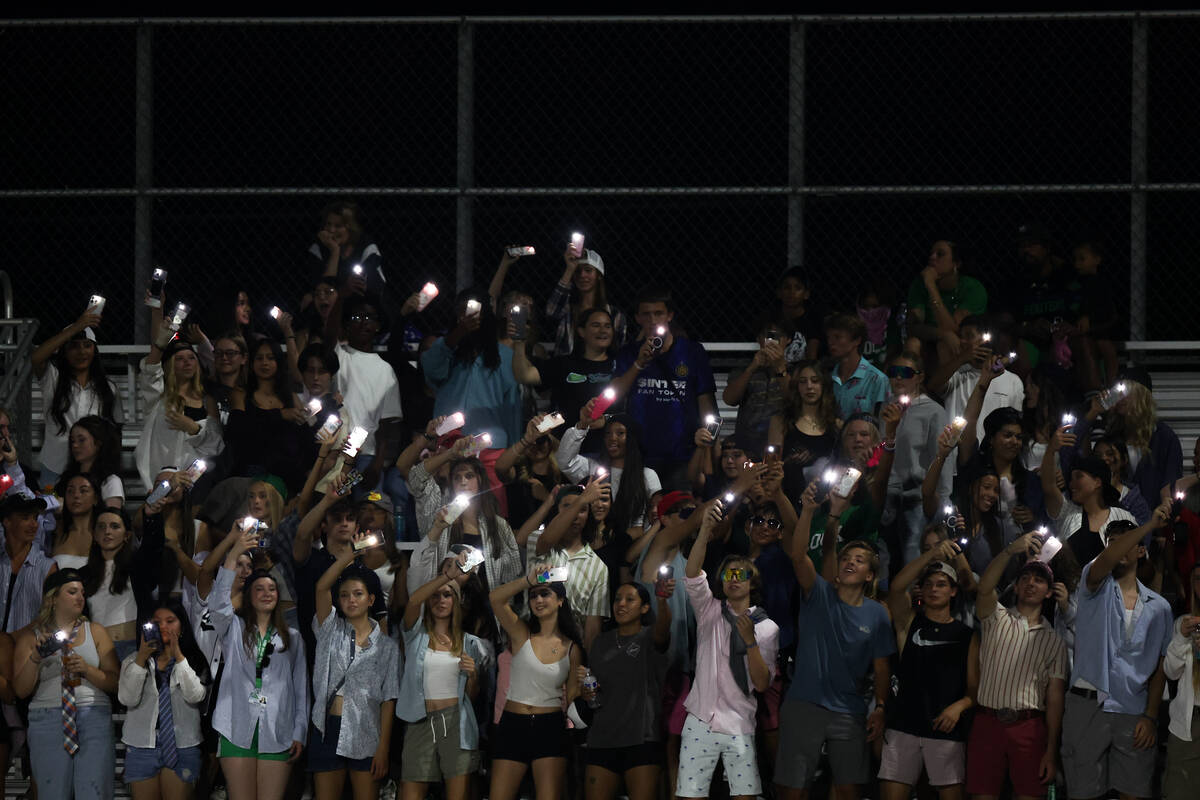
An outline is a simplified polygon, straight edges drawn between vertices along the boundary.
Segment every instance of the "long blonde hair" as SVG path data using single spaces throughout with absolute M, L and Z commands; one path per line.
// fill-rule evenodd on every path
M 47 632 L 51 632 L 53 628 L 54 606 L 55 601 L 65 585 L 65 583 L 43 593 L 41 605 L 31 625 L 31 629 L 35 631 L 40 630 Z M 77 621 L 88 622 L 86 615 L 80 614 Z
M 1144 452 L 1149 448 L 1149 443 L 1157 424 L 1157 405 L 1150 390 L 1136 381 L 1126 381 L 1128 394 L 1124 401 L 1124 413 L 1116 414 L 1111 426 L 1111 433 L 1121 436 L 1127 444 Z
M 168 410 L 182 411 L 184 404 L 181 392 L 181 387 L 177 383 L 174 367 L 176 355 L 186 348 L 173 352 L 169 359 L 164 360 L 163 364 L 164 378 L 164 408 Z M 186 386 L 195 397 L 203 399 L 204 393 L 201 368 L 198 363 L 196 372 Z
M 260 488 L 266 490 L 270 517 L 266 520 L 271 530 L 277 529 L 283 518 L 284 501 L 278 490 L 270 483 L 260 480 L 256 480 L 250 484 L 247 490 L 248 493 Z
M 456 656 L 461 656 L 463 649 L 464 635 L 462 621 L 462 591 L 456 582 L 452 581 L 445 586 L 453 593 L 455 600 L 450 620 L 451 653 Z M 432 611 L 432 603 L 437 595 L 431 595 L 425 602 L 423 617 L 424 627 L 432 642 L 435 631 L 435 623 Z

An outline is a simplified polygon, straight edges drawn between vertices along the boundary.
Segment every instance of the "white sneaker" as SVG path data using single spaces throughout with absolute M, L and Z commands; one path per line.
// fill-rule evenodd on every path
M 397 791 L 398 789 L 396 781 L 390 779 L 385 782 L 381 788 L 379 796 L 379 800 L 395 800 L 397 796 Z
M 228 793 L 227 788 L 223 785 L 213 787 L 208 800 L 228 800 Z

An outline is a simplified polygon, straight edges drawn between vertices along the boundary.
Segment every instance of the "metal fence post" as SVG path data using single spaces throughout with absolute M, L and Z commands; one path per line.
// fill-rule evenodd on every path
M 1144 187 L 1148 181 L 1147 154 L 1148 35 L 1148 20 L 1138 14 L 1132 21 L 1131 116 L 1131 182 L 1133 186 L 1130 199 L 1130 336 L 1133 341 L 1147 340 L 1146 321 L 1147 268 L 1146 251 L 1147 193 Z
M 803 264 L 804 248 L 804 207 L 805 197 L 796 190 L 804 185 L 805 105 L 805 48 L 806 22 L 794 21 L 790 25 L 789 44 L 788 123 L 788 185 L 787 266 Z
M 153 184 L 153 93 L 152 26 L 145 22 L 138 24 L 136 39 L 135 134 L 134 269 L 132 289 L 132 302 L 135 309 L 141 310 L 142 293 L 148 284 L 152 268 L 152 198 L 148 193 Z M 134 342 L 149 343 L 149 319 L 145 313 L 134 313 Z
M 473 215 L 474 197 L 466 193 L 474 184 L 473 114 L 474 100 L 474 56 L 473 47 L 474 27 L 472 23 L 464 21 L 459 24 L 457 54 L 457 148 L 456 155 L 458 196 L 456 202 L 456 287 L 460 291 L 472 285 L 474 280 L 473 245 Z

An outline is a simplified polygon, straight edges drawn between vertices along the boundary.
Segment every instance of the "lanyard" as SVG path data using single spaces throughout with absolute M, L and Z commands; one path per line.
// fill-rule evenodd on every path
M 269 626 L 265 635 L 259 637 L 256 642 L 255 668 L 256 674 L 256 679 L 261 680 L 263 673 L 263 662 L 267 647 L 274 635 L 275 631 L 274 626 Z

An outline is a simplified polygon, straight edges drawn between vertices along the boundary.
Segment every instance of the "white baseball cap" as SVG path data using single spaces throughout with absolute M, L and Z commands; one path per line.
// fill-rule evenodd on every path
M 604 262 L 599 253 L 592 249 L 585 249 L 582 256 L 579 260 L 580 265 L 586 264 L 591 266 L 603 275 L 605 272 Z

